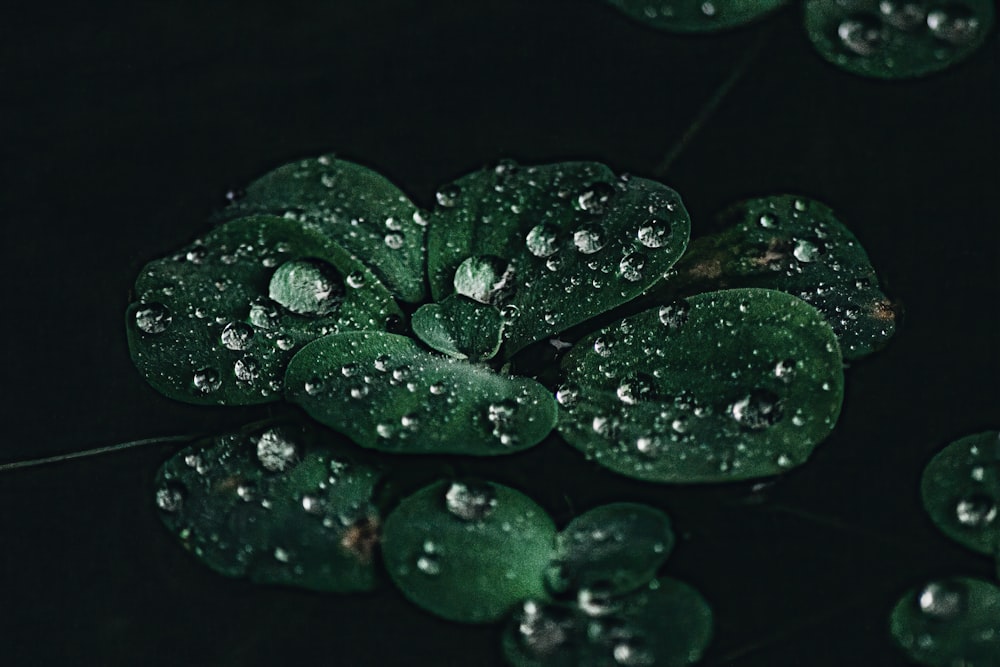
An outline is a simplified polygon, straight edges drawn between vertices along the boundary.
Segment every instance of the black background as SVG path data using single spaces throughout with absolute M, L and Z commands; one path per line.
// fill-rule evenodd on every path
M 592 467 L 568 447 L 545 447 L 507 460 L 497 477 L 535 480 L 527 489 L 563 523 L 575 512 L 608 500 L 645 500 L 668 508 L 682 537 L 666 571 L 699 587 L 717 612 L 716 637 L 704 664 L 767 667 L 904 664 L 887 635 L 887 614 L 902 591 L 935 574 L 994 576 L 994 564 L 952 545 L 929 524 L 916 495 L 919 475 L 929 455 L 954 438 L 998 427 L 998 222 L 997 47 L 995 37 L 966 64 L 920 81 L 889 83 L 860 79 L 829 66 L 810 50 L 796 6 L 752 26 L 714 36 L 674 37 L 631 22 L 596 0 L 530 0 L 314 2 L 255 2 L 52 4 L 9 12 L 2 29 L 2 240 L 2 461 L 45 455 L 143 437 L 220 430 L 261 416 L 261 411 L 184 406 L 157 395 L 129 362 L 122 317 L 141 265 L 180 246 L 205 229 L 207 215 L 224 203 L 224 194 L 286 160 L 330 151 L 377 169 L 426 206 L 436 186 L 503 156 L 533 164 L 575 158 L 602 160 L 618 170 L 649 177 L 755 42 L 765 41 L 744 75 L 662 178 L 683 195 L 698 232 L 711 229 L 712 214 L 741 197 L 786 191 L 808 194 L 832 205 L 864 244 L 890 295 L 903 303 L 907 314 L 889 349 L 849 368 L 842 422 L 809 463 L 756 494 L 748 485 L 671 488 L 633 482 Z M 391 590 L 365 596 L 327 596 L 224 579 L 196 562 L 160 525 L 152 504 L 152 476 L 170 448 L 161 446 L 0 475 L 0 661 L 14 665 L 501 665 L 496 630 L 442 622 L 407 604 Z

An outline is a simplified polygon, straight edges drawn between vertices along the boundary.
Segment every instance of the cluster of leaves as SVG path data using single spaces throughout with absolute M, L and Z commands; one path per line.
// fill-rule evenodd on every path
M 346 449 L 331 432 L 294 422 L 227 436 L 184 450 L 162 468 L 156 498 L 166 523 L 201 560 L 224 574 L 330 591 L 368 590 L 384 571 L 408 599 L 436 614 L 463 622 L 494 622 L 523 605 L 508 627 L 505 652 L 513 665 L 609 664 L 681 664 L 698 659 L 710 635 L 710 612 L 697 593 L 677 581 L 655 578 L 673 542 L 667 516 L 647 506 L 611 505 L 582 514 L 560 532 L 544 510 L 515 490 L 488 481 L 442 480 L 399 500 L 383 470 L 401 454 L 511 455 L 557 435 L 601 465 L 629 477 L 667 483 L 730 481 L 779 474 L 804 462 L 837 421 L 843 393 L 843 362 L 880 349 L 894 332 L 894 315 L 862 248 L 824 204 L 783 194 L 739 203 L 724 213 L 722 230 L 689 243 L 690 220 L 676 192 L 657 182 L 615 174 L 602 164 L 581 162 L 525 167 L 506 161 L 440 188 L 434 210 L 421 210 L 385 178 L 355 164 L 324 156 L 281 167 L 250 185 L 203 238 L 142 270 L 127 320 L 132 359 L 151 384 L 169 397 L 198 404 L 248 405 L 286 399 L 351 442 Z
M 892 632 L 898 644 L 916 661 L 932 667 L 959 665 L 970 667 L 997 667 L 1000 663 L 1000 586 L 985 580 L 966 577 L 951 577 L 931 581 L 906 593 L 894 609 L 891 620 Z M 948 445 L 929 462 L 924 471 L 921 487 L 923 504 L 933 522 L 945 535 L 972 550 L 995 558 L 1000 575 L 1000 432 L 992 431 L 964 437 Z
M 822 57 L 839 67 L 860 75 L 885 79 L 918 77 L 947 68 L 965 59 L 984 44 L 992 28 L 995 13 L 994 0 L 963 0 L 947 2 L 933 2 L 929 0 L 804 0 L 802 11 L 807 36 Z M 643 23 L 667 31 L 687 33 L 717 31 L 745 24 L 789 4 L 791 0 L 713 0 L 702 2 L 671 0 L 607 0 L 610 4 Z

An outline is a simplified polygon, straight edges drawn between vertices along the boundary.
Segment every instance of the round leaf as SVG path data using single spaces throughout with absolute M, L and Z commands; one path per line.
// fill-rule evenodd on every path
M 432 293 L 437 302 L 454 292 L 499 308 L 506 319 L 507 356 L 530 343 L 559 332 L 634 298 L 660 279 L 685 250 L 690 228 L 689 218 L 676 192 L 664 185 L 639 178 L 616 178 L 609 168 L 597 163 L 576 162 L 530 167 L 508 163 L 470 174 L 440 189 L 428 235 L 428 262 Z
M 991 33 L 995 13 L 994 0 L 962 0 L 932 3 L 924 0 L 805 0 L 805 27 L 810 39 L 824 59 L 855 74 L 885 79 L 916 77 L 947 68 L 965 59 L 982 46 Z
M 196 557 L 215 571 L 230 577 L 246 577 L 261 583 L 284 584 L 315 590 L 337 592 L 369 590 L 378 583 L 372 557 L 377 544 L 381 519 L 372 494 L 380 475 L 375 469 L 360 463 L 329 443 L 329 435 L 300 425 L 288 424 L 218 437 L 180 451 L 163 465 L 157 476 L 156 502 L 164 523 Z
M 557 591 L 599 591 L 601 595 L 623 593 L 648 583 L 669 555 L 674 543 L 674 538 L 669 517 L 662 512 L 646 505 L 631 503 L 615 503 L 595 508 L 575 518 L 557 537 L 557 554 L 549 581 L 550 587 Z
M 172 398 L 192 403 L 240 405 L 279 400 L 285 367 L 297 349 L 320 336 L 343 330 L 384 328 L 389 317 L 400 317 L 400 310 L 377 279 L 343 249 L 295 221 L 267 216 L 256 216 L 227 222 L 173 255 L 147 264 L 136 281 L 137 300 L 127 311 L 127 334 L 134 363 L 154 388 Z
M 588 600 L 578 600 L 576 604 L 547 603 L 531 600 L 524 603 L 505 631 L 503 641 L 505 659 L 514 667 L 644 666 L 681 667 L 698 662 L 712 637 L 712 611 L 699 593 L 685 583 L 662 577 L 640 591 L 604 600 L 599 606 Z
M 415 604 L 432 613 L 454 621 L 480 623 L 497 621 L 523 598 L 544 595 L 544 572 L 552 555 L 555 532 L 554 523 L 544 510 L 523 494 L 504 486 L 487 482 L 438 482 L 405 499 L 388 517 L 385 524 L 382 551 L 388 573 L 404 595 Z
M 289 364 L 286 380 L 287 398 L 303 407 L 312 417 L 344 434 L 362 446 L 400 453 L 421 453 L 485 455 L 507 454 L 536 445 L 553 429 L 558 412 L 551 393 L 532 379 L 501 376 L 488 368 L 429 353 L 407 337 L 378 332 L 357 332 L 324 337 L 304 347 Z
M 499 350 L 504 322 L 499 312 L 495 307 L 477 302 L 459 295 L 451 295 L 439 304 L 427 304 L 418 309 L 410 320 L 414 332 L 420 339 L 435 350 L 456 358 L 480 361 L 492 358 Z
M 1000 590 L 993 583 L 966 577 L 954 577 L 933 581 L 906 593 L 893 610 L 890 623 L 892 634 L 898 644 L 914 662 L 933 667 L 997 667 L 1000 663 L 1000 631 L 997 626 L 1000 615 Z
M 928 463 L 922 476 L 921 491 L 924 506 L 936 526 L 952 539 L 977 552 L 992 555 L 1000 555 L 1000 432 L 991 431 L 965 437 L 947 446 Z
M 779 195 L 744 201 L 732 207 L 720 216 L 731 226 L 719 233 L 693 240 L 685 256 L 679 261 L 661 291 L 678 295 L 713 289 L 737 287 L 757 287 L 781 290 L 799 297 L 816 307 L 833 327 L 845 358 L 856 359 L 884 347 L 895 330 L 895 315 L 890 302 L 880 290 L 874 270 L 862 246 L 825 205 L 802 197 Z
M 272 214 L 314 224 L 330 239 L 348 250 L 367 265 L 395 296 L 406 302 L 419 302 L 425 297 L 424 258 L 426 218 L 403 192 L 381 175 L 365 167 L 336 158 L 331 154 L 303 160 L 281 166 L 250 184 L 243 195 L 221 213 L 226 219 L 261 213 Z
M 566 440 L 602 465 L 627 476 L 658 482 L 695 482 L 726 481 L 779 474 L 806 461 L 814 446 L 830 433 L 839 414 L 843 390 L 842 360 L 833 332 L 819 313 L 805 302 L 782 292 L 750 288 L 701 294 L 632 316 L 578 342 L 562 361 L 567 380 L 556 395 L 562 408 L 559 429 Z
M 611 5 L 619 9 L 630 17 L 655 28 L 673 32 L 710 32 L 730 28 L 748 23 L 786 4 L 789 0 L 714 0 L 707 2 L 688 0 L 681 2 L 664 2 L 660 0 L 607 0 Z

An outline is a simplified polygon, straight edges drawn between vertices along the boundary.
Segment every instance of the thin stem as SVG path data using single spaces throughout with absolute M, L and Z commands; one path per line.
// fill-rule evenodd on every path
M 923 544 L 914 539 L 907 537 L 894 536 L 890 538 L 875 532 L 864 529 L 838 518 L 826 516 L 784 505 L 773 504 L 765 507 L 767 511 L 777 512 L 796 517 L 839 530 L 843 532 L 853 534 L 878 543 L 898 549 L 909 551 L 925 548 Z
M 183 435 L 181 436 L 174 436 L 140 439 L 97 448 L 40 458 L 11 462 L 0 464 L 0 473 L 15 470 L 95 456 L 107 453 L 117 452 L 148 445 L 183 443 L 187 443 L 202 437 L 202 435 Z
M 672 165 L 698 134 L 705 123 L 714 113 L 759 55 L 770 38 L 771 27 L 769 26 L 760 30 L 757 37 L 729 75 L 724 79 L 693 120 L 679 139 L 667 153 L 663 159 L 653 170 L 652 175 L 659 177 L 664 177 Z

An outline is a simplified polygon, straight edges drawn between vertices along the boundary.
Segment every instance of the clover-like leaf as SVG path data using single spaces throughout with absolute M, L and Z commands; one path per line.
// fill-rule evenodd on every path
M 315 224 L 323 234 L 352 253 L 367 265 L 395 296 L 406 302 L 420 302 L 426 294 L 424 267 L 426 218 L 405 194 L 383 176 L 365 167 L 327 155 L 283 165 L 253 182 L 221 215 L 227 218 L 266 213 Z
M 929 582 L 923 586 L 907 592 L 899 601 L 891 615 L 891 632 L 896 641 L 912 660 L 931 667 L 1000 667 L 1000 631 L 997 626 L 1000 615 L 1000 588 L 991 582 L 965 577 L 952 577 Z
M 158 473 L 156 502 L 165 524 L 197 558 L 217 572 L 232 577 L 247 577 L 257 582 L 289 585 L 322 591 L 338 592 L 370 590 L 378 583 L 373 557 L 381 525 L 380 512 L 372 495 L 381 473 L 331 443 L 330 434 L 292 423 L 218 437 L 180 451 L 165 463 Z
M 522 599 L 544 595 L 544 573 L 552 556 L 556 531 L 553 521 L 543 509 L 522 493 L 501 485 L 488 482 L 438 482 L 421 490 L 402 501 L 385 522 L 382 551 L 388 573 L 406 598 L 426 610 L 450 620 L 472 623 L 492 622 L 502 618 Z
M 667 578 L 659 578 L 641 590 L 620 597 L 603 599 L 598 605 L 592 600 L 578 600 L 577 604 L 549 603 L 533 600 L 526 601 L 505 630 L 503 641 L 505 659 L 514 667 L 642 666 L 681 667 L 698 662 L 712 637 L 712 610 L 698 592 L 682 582 Z
M 549 586 L 557 592 L 574 591 L 603 595 L 624 593 L 648 583 L 669 555 L 675 541 L 669 517 L 655 508 L 635 503 L 614 503 L 595 508 L 575 518 L 558 534 L 554 567 L 550 569 Z
M 939 452 L 927 465 L 922 476 L 921 489 L 923 504 L 935 525 L 952 539 L 971 549 L 984 554 L 1000 556 L 1000 432 L 992 431 L 964 437 L 952 443 Z
M 127 311 L 127 333 L 134 363 L 150 384 L 168 397 L 192 403 L 234 405 L 260 403 L 280 399 L 285 366 L 298 348 L 322 335 L 343 330 L 384 329 L 388 318 L 401 316 L 397 305 L 373 274 L 341 248 L 316 231 L 295 221 L 269 216 L 255 216 L 226 222 L 174 255 L 147 264 L 136 281 L 137 300 Z
M 810 39 L 824 59 L 855 74 L 885 79 L 917 77 L 947 68 L 965 59 L 982 46 L 991 33 L 995 11 L 995 0 L 955 0 L 931 3 L 925 0 L 805 0 L 805 27 Z
M 429 353 L 408 337 L 379 332 L 355 332 L 324 337 L 304 347 L 289 364 L 286 379 L 287 398 L 303 407 L 312 417 L 342 433 L 362 446 L 400 453 L 495 455 L 511 453 L 536 445 L 554 428 L 558 411 L 551 393 L 533 379 L 503 376 L 488 368 Z
M 444 299 L 441 303 L 427 304 L 418 309 L 411 318 L 411 326 L 415 334 L 431 348 L 458 359 L 468 359 L 473 362 L 489 359 L 496 355 L 501 345 L 504 321 L 499 311 L 493 306 L 475 301 L 460 295 L 453 295 Z
M 701 294 L 629 317 L 578 342 L 562 361 L 567 380 L 556 395 L 562 408 L 558 430 L 566 440 L 602 465 L 627 476 L 658 482 L 700 482 L 733 480 L 778 474 L 804 462 L 816 444 L 828 435 L 838 418 L 843 392 L 842 360 L 833 331 L 817 310 L 800 299 L 778 291 L 748 288 Z
M 439 190 L 428 234 L 428 267 L 432 294 L 438 302 L 454 292 L 498 307 L 507 321 L 505 350 L 508 356 L 530 343 L 561 331 L 633 299 L 661 278 L 685 250 L 691 223 L 677 193 L 662 184 L 639 178 L 618 178 L 603 164 L 578 162 L 526 167 L 507 162 L 470 174 Z
M 818 309 L 835 330 L 845 359 L 860 358 L 885 346 L 895 330 L 895 313 L 889 300 L 881 291 L 873 268 L 864 250 L 851 232 L 838 221 L 831 210 L 821 203 L 793 195 L 778 195 L 744 201 L 730 208 L 719 217 L 730 226 L 719 233 L 693 240 L 686 254 L 675 266 L 669 279 L 661 285 L 659 292 L 681 295 L 712 289 L 739 287 L 757 287 L 781 290 L 798 296 Z
M 713 0 L 706 2 L 691 0 L 664 2 L 660 0 L 606 0 L 613 6 L 632 18 L 658 29 L 674 32 L 709 32 L 730 28 L 748 23 L 786 4 L 789 0 Z

